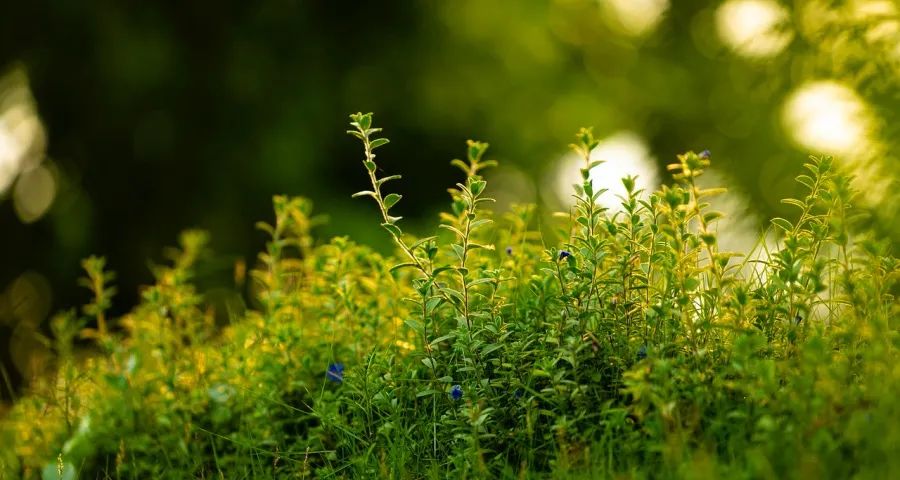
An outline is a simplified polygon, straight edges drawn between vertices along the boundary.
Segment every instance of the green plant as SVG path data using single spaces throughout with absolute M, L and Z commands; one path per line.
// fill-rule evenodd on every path
M 435 235 L 417 239 L 402 230 L 393 211 L 402 195 L 383 191 L 398 175 L 379 177 L 374 151 L 385 144 L 369 114 L 354 114 L 349 132 L 363 142 L 363 164 L 372 188 L 356 194 L 374 199 L 379 222 L 397 247 L 394 255 L 384 256 L 343 237 L 317 243 L 310 201 L 275 196 L 275 224 L 258 224 L 270 238 L 251 275 L 251 293 L 244 307 L 230 309 L 230 324 L 216 328 L 214 307 L 191 282 L 197 264 L 204 261 L 208 237 L 200 231 L 186 232 L 167 265 L 153 268 L 157 283 L 143 290 L 143 302 L 116 323 L 122 331 L 103 326 L 111 292 L 101 260 L 85 263 L 93 297 L 82 320 L 70 312 L 53 321 L 58 374 L 36 383 L 0 424 L 0 439 L 13 446 L 0 452 L 0 473 L 28 478 L 264 477 L 305 478 L 528 478 L 665 477 L 880 478 L 898 470 L 900 370 L 896 369 L 899 307 L 895 297 L 900 269 L 889 244 L 865 231 L 854 209 L 852 182 L 829 158 L 812 158 L 798 181 L 809 190 L 805 198 L 785 200 L 800 210 L 796 220 L 773 219 L 777 243 L 742 253 L 721 251 L 709 199 L 724 190 L 700 188 L 696 180 L 710 164 L 710 152 L 684 153 L 670 168 L 675 182 L 652 193 L 636 189 L 634 177 L 625 177 L 621 209 L 611 213 L 598 205 L 602 194 L 589 179 L 596 142 L 590 130 L 580 130 L 572 147 L 585 160 L 572 209 L 555 217 L 555 229 L 539 230 L 534 206 L 517 206 L 495 220 L 482 171 L 496 163 L 484 159 L 487 143 L 468 141 L 465 160 L 453 160 L 465 177 L 450 190 L 450 205 Z M 78 356 L 72 346 L 84 322 L 92 318 L 102 333 L 82 332 L 105 346 L 98 355 Z

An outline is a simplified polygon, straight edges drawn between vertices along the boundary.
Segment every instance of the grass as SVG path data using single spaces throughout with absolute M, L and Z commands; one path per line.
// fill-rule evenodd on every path
M 582 182 L 574 186 L 575 205 L 539 230 L 534 206 L 518 206 L 499 216 L 492 212 L 483 170 L 496 164 L 484 158 L 488 144 L 469 141 L 465 160 L 453 160 L 463 173 L 434 237 L 413 238 L 390 211 L 402 197 L 386 190 L 399 176 L 380 177 L 374 151 L 385 144 L 369 114 L 355 114 L 349 131 L 363 143 L 363 165 L 372 189 L 355 194 L 377 204 L 377 220 L 398 247 L 390 258 L 341 236 L 321 243 L 310 234 L 319 221 L 304 198 L 274 197 L 274 222 L 257 225 L 270 239 L 247 278 L 249 294 L 226 304 L 209 302 L 192 282 L 193 272 L 204 261 L 209 240 L 204 232 L 186 231 L 133 312 L 113 320 L 104 316 L 115 293 L 102 258 L 86 259 L 84 285 L 93 293 L 90 304 L 52 319 L 55 372 L 36 380 L 0 423 L 0 478 L 803 478 L 887 478 L 900 472 L 900 369 L 897 362 L 898 333 L 897 262 L 888 243 L 865 231 L 849 178 L 828 158 L 812 158 L 797 180 L 808 190 L 804 198 L 784 200 L 798 209 L 794 219 L 772 219 L 773 245 L 762 241 L 753 252 L 728 252 L 719 248 L 716 223 L 721 214 L 709 209 L 709 199 L 723 190 L 701 188 L 696 181 L 710 164 L 710 152 L 682 154 L 670 168 L 674 183 L 655 192 L 640 192 L 628 176 L 621 211 L 605 211 L 588 175 L 596 142 L 590 130 L 580 130 L 572 147 L 584 160 Z M 90 339 L 91 355 L 73 346 L 77 339 Z

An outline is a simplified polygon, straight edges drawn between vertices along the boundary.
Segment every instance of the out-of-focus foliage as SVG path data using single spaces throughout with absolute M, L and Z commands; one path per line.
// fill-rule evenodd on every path
M 395 171 L 381 172 L 392 156 L 370 114 L 356 114 L 350 132 L 362 141 L 368 187 L 355 195 L 378 205 L 372 217 L 397 248 L 387 257 L 344 237 L 315 241 L 309 200 L 275 196 L 275 222 L 257 225 L 270 238 L 247 280 L 255 293 L 247 306 L 238 298 L 215 306 L 194 281 L 207 256 L 208 234 L 187 231 L 134 310 L 112 322 L 122 330 L 81 330 L 87 319 L 103 315 L 111 291 L 102 259 L 90 258 L 84 264 L 93 298 L 82 313 L 66 312 L 52 320 L 54 367 L 0 423 L 0 473 L 25 478 L 454 478 L 889 478 L 898 468 L 900 370 L 897 366 L 900 263 L 890 253 L 891 243 L 861 226 L 855 190 L 830 158 L 812 158 L 796 178 L 804 194 L 786 200 L 796 215 L 775 218 L 755 249 L 735 253 L 722 248 L 716 230 L 722 214 L 709 206 L 724 190 L 699 184 L 712 167 L 709 152 L 681 154 L 668 168 L 675 183 L 650 193 L 636 188 L 634 176 L 620 179 L 626 193 L 612 211 L 598 201 L 611 194 L 595 186 L 590 171 L 601 164 L 592 153 L 601 141 L 582 128 L 572 146 L 581 163 L 572 208 L 538 230 L 534 206 L 520 206 L 499 217 L 489 207 L 493 193 L 482 174 L 497 163 L 486 157 L 487 143 L 468 141 L 465 159 L 452 161 L 465 172 L 434 236 L 418 238 L 402 231 L 407 223 L 393 213 L 403 204 Z M 79 333 L 95 338 L 96 354 L 79 359 L 71 345 Z M 214 325 L 222 309 L 231 323 L 221 330 Z
M 48 314 L 55 308 L 80 302 L 85 292 L 69 287 L 82 257 L 103 251 L 121 276 L 113 310 L 122 314 L 139 300 L 137 286 L 151 280 L 146 262 L 186 225 L 200 226 L 217 239 L 216 260 L 196 274 L 203 285 L 226 287 L 234 266 L 249 263 L 263 239 L 246 227 L 265 215 L 272 192 L 309 196 L 329 218 L 322 235 L 347 234 L 382 251 L 389 245 L 345 193 L 363 186 L 348 168 L 351 150 L 331 137 L 344 120 L 337 112 L 361 108 L 379 110 L 394 128 L 395 168 L 404 170 L 407 201 L 398 208 L 416 231 L 435 223 L 440 194 L 425 187 L 427 177 L 452 175 L 443 153 L 470 134 L 492 139 L 503 166 L 489 173 L 501 210 L 514 201 L 535 201 L 541 210 L 565 205 L 576 162 L 560 147 L 578 125 L 594 124 L 601 155 L 609 161 L 591 177 L 607 188 L 620 189 L 616 179 L 625 173 L 640 173 L 639 186 L 655 188 L 665 163 L 683 149 L 711 149 L 718 161 L 709 176 L 733 186 L 727 209 L 742 221 L 733 236 L 753 239 L 766 217 L 791 214 L 779 199 L 798 194 L 791 176 L 807 153 L 836 153 L 837 165 L 856 174 L 861 207 L 875 213 L 871 224 L 881 236 L 900 240 L 897 191 L 900 60 L 900 5 L 889 0 L 724 0 L 464 0 L 346 6 L 338 2 L 147 2 L 138 6 L 104 2 L 81 8 L 51 0 L 8 2 L 0 15 L 0 187 L 0 344 L 0 359 L 13 383 L 30 377 L 48 355 L 34 334 L 49 331 Z

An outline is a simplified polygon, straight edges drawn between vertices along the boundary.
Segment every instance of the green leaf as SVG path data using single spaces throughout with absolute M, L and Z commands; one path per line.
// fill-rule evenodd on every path
M 384 177 L 376 181 L 376 186 L 380 187 L 383 184 L 389 181 L 401 179 L 403 177 L 400 175 L 389 175 L 391 176 Z
M 771 220 L 771 223 L 785 231 L 785 232 L 789 232 L 793 231 L 793 225 L 787 219 L 776 217 Z
M 393 206 L 398 202 L 399 202 L 403 195 L 392 193 L 385 197 L 383 201 L 385 209 L 389 209 Z
M 470 230 L 474 230 L 482 226 L 489 224 L 493 222 L 491 219 L 480 219 L 473 221 L 469 226 Z
M 781 204 L 782 203 L 794 206 L 801 209 L 801 210 L 805 210 L 806 209 L 806 205 L 801 201 L 796 199 L 790 198 L 786 198 L 781 200 Z
M 410 262 L 405 262 L 407 263 L 402 263 L 395 265 L 390 268 L 390 272 L 404 268 L 413 267 L 411 268 L 416 268 L 418 264 Z
M 375 192 L 369 191 L 360 191 L 355 193 L 350 197 L 352 198 L 356 198 L 364 196 L 370 196 L 373 198 L 377 198 Z
M 368 113 L 359 115 L 356 120 L 362 130 L 367 130 L 370 128 L 372 120 L 372 113 Z
M 471 186 L 470 187 L 472 192 L 475 197 L 481 194 L 486 186 L 487 181 L 480 180 L 471 182 Z
M 437 338 L 430 342 L 431 347 L 435 347 L 438 345 L 443 342 L 457 337 L 456 336 L 455 334 L 448 334 Z
M 373 150 L 390 142 L 387 138 L 377 138 L 379 139 L 375 139 L 370 142 L 370 149 Z
M 470 288 L 475 286 L 493 282 L 493 279 L 489 278 L 479 278 L 467 283 L 465 287 Z
M 376 164 L 370 160 L 366 160 L 365 159 L 364 164 L 366 168 L 369 172 L 374 172 L 376 168 Z
M 418 333 L 422 332 L 424 327 L 422 323 L 417 320 L 409 319 L 410 320 L 404 320 L 406 321 L 404 323 L 408 326 L 414 331 Z
M 453 166 L 455 166 L 461 169 L 462 171 L 467 173 L 469 170 L 469 166 L 466 164 L 461 160 L 457 159 L 454 159 L 449 163 Z
M 485 346 L 482 350 L 482 355 L 486 357 L 487 356 L 495 351 L 499 350 L 500 349 L 505 345 L 501 343 L 496 343 L 494 344 L 485 344 Z
M 399 238 L 402 234 L 402 232 L 400 228 L 396 225 L 391 223 L 382 223 L 381 226 L 394 236 Z
M 705 223 L 708 224 L 718 219 L 723 217 L 725 215 L 721 212 L 717 211 L 712 211 L 704 214 L 703 217 Z

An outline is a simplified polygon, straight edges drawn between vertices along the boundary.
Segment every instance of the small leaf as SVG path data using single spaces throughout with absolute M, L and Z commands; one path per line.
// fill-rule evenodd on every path
M 394 193 L 391 193 L 385 197 L 383 201 L 385 209 L 389 209 L 395 205 L 402 197 L 402 195 Z
M 405 263 L 397 264 L 390 268 L 390 272 L 404 268 L 412 267 L 414 268 L 418 267 L 416 263 L 408 262 Z
M 786 198 L 781 200 L 781 204 L 782 203 L 798 207 L 802 210 L 806 210 L 806 205 L 801 201 L 796 199 L 790 198 Z
M 389 181 L 401 179 L 403 177 L 400 175 L 392 175 L 379 179 L 376 181 L 376 185 L 379 187 L 383 184 Z
M 708 212 L 703 215 L 704 222 L 708 224 L 718 219 L 723 217 L 723 213 L 718 211 L 710 211 L 712 212 Z
M 375 139 L 370 142 L 370 149 L 374 150 L 375 149 L 388 143 L 390 141 L 386 138 L 377 138 L 379 139 Z
M 470 281 L 466 285 L 466 287 L 469 288 L 479 285 L 493 282 L 493 279 L 489 278 L 481 278 Z
M 492 219 L 481 219 L 473 221 L 470 225 L 470 230 L 474 230 L 479 227 L 485 225 L 492 223 Z
M 786 232 L 790 232 L 793 231 L 793 225 L 787 220 L 783 218 L 777 217 L 771 220 L 772 223 Z
M 437 227 L 446 229 L 451 231 L 455 233 L 460 239 L 465 238 L 465 235 L 460 230 L 453 226 L 446 224 L 441 224 Z
M 405 320 L 405 324 L 410 327 L 413 331 L 418 332 L 422 332 L 424 327 L 422 323 L 416 320 L 410 319 L 409 320 Z
M 391 223 L 382 223 L 381 226 L 394 236 L 399 238 L 402 234 L 402 233 L 401 229 L 396 225 Z
M 365 168 L 370 172 L 374 172 L 376 168 L 376 164 L 369 160 L 364 161 Z
M 486 181 L 481 180 L 479 181 L 475 181 L 471 182 L 471 186 L 470 187 L 472 192 L 474 196 L 480 195 L 483 191 L 486 185 Z
M 369 191 L 360 191 L 355 193 L 350 197 L 352 198 L 356 198 L 364 196 L 370 196 L 374 198 L 377 198 L 375 192 Z

